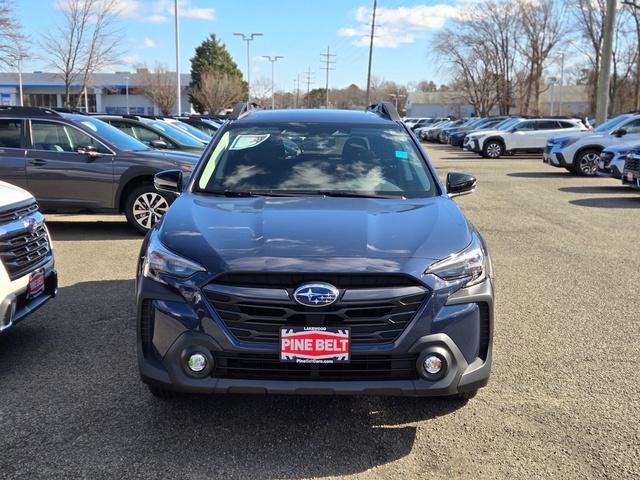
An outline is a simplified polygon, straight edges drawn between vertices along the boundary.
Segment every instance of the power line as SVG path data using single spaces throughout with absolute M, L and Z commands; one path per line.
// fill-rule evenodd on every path
M 320 56 L 325 58 L 321 61 L 326 65 L 320 68 L 326 70 L 326 85 L 325 89 L 326 91 L 325 108 L 329 108 L 329 70 L 335 70 L 334 65 L 335 67 L 335 62 L 330 59 L 336 57 L 336 55 L 330 53 L 330 48 L 328 45 L 326 53 L 321 53 Z

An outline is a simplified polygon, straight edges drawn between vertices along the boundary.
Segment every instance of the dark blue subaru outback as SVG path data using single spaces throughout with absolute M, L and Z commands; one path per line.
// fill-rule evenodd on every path
M 137 283 L 138 358 L 141 376 L 155 395 L 164 396 L 178 392 L 207 393 L 379 394 L 471 398 L 488 381 L 491 366 L 494 298 L 492 266 L 485 243 L 450 197 L 473 192 L 477 183 L 471 175 L 448 173 L 446 186 L 442 185 L 420 144 L 389 103 L 370 106 L 367 112 L 317 110 L 247 111 L 241 104 L 217 133 L 188 181 L 178 169 L 156 174 L 156 189 L 178 196 L 164 217 L 148 234 L 141 250 Z

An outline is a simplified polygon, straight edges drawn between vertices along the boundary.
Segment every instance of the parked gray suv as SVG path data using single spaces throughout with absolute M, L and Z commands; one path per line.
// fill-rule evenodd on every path
M 176 168 L 189 176 L 199 157 L 195 154 L 153 150 L 142 143 L 100 120 L 87 115 L 61 113 L 46 109 L 23 107 L 0 107 L 0 179 L 28 190 L 36 199 L 43 212 L 81 212 L 124 213 L 132 227 L 144 234 L 160 219 L 171 203 L 171 197 L 157 192 L 153 186 L 153 175 L 159 171 Z

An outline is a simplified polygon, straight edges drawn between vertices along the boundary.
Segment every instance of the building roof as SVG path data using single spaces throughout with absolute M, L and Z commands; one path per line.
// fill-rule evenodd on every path
M 127 84 L 127 76 L 129 79 L 128 83 L 130 87 L 136 87 L 139 83 L 139 73 L 135 72 L 118 72 L 116 73 L 97 73 L 91 76 L 89 86 L 95 88 L 124 88 Z M 64 82 L 60 74 L 47 72 L 22 73 L 23 87 L 27 88 L 32 87 L 53 88 L 64 87 Z M 0 72 L 0 87 L 18 87 L 19 83 L 18 74 L 13 72 Z M 190 84 L 191 80 L 190 74 L 181 74 L 181 84 L 186 87 Z M 73 82 L 72 87 L 81 88 L 81 83 L 79 78 L 77 82 Z

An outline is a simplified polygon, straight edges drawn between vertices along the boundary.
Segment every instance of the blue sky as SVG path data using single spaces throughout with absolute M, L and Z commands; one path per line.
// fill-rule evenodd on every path
M 233 32 L 261 32 L 265 34 L 251 44 L 252 80 L 262 77 L 270 78 L 270 65 L 261 55 L 282 55 L 286 58 L 276 63 L 276 82 L 279 88 L 290 90 L 297 75 L 310 68 L 314 79 L 313 87 L 324 86 L 324 72 L 321 68 L 321 54 L 329 45 L 335 54 L 336 70 L 331 72 L 330 84 L 335 87 L 343 87 L 353 83 L 363 86 L 366 82 L 368 46 L 367 34 L 372 1 L 361 0 L 181 0 L 181 69 L 188 73 L 194 48 L 210 33 L 215 33 L 225 44 L 244 73 L 246 69 L 246 45 Z M 433 34 L 445 26 L 449 20 L 459 14 L 460 8 L 472 0 L 379 0 L 379 28 L 374 52 L 373 75 L 379 78 L 404 83 L 423 80 L 445 81 L 446 75 L 429 52 Z M 118 0 L 122 3 L 120 19 L 125 37 L 125 61 L 130 67 L 143 62 L 152 65 L 157 62 L 166 63 L 172 70 L 175 64 L 173 18 L 173 0 Z M 37 42 L 39 32 L 48 31 L 60 17 L 56 0 L 16 0 L 15 5 L 26 32 Z M 46 69 L 43 61 L 37 60 L 26 66 L 31 69 Z M 124 64 L 112 70 L 128 70 Z

